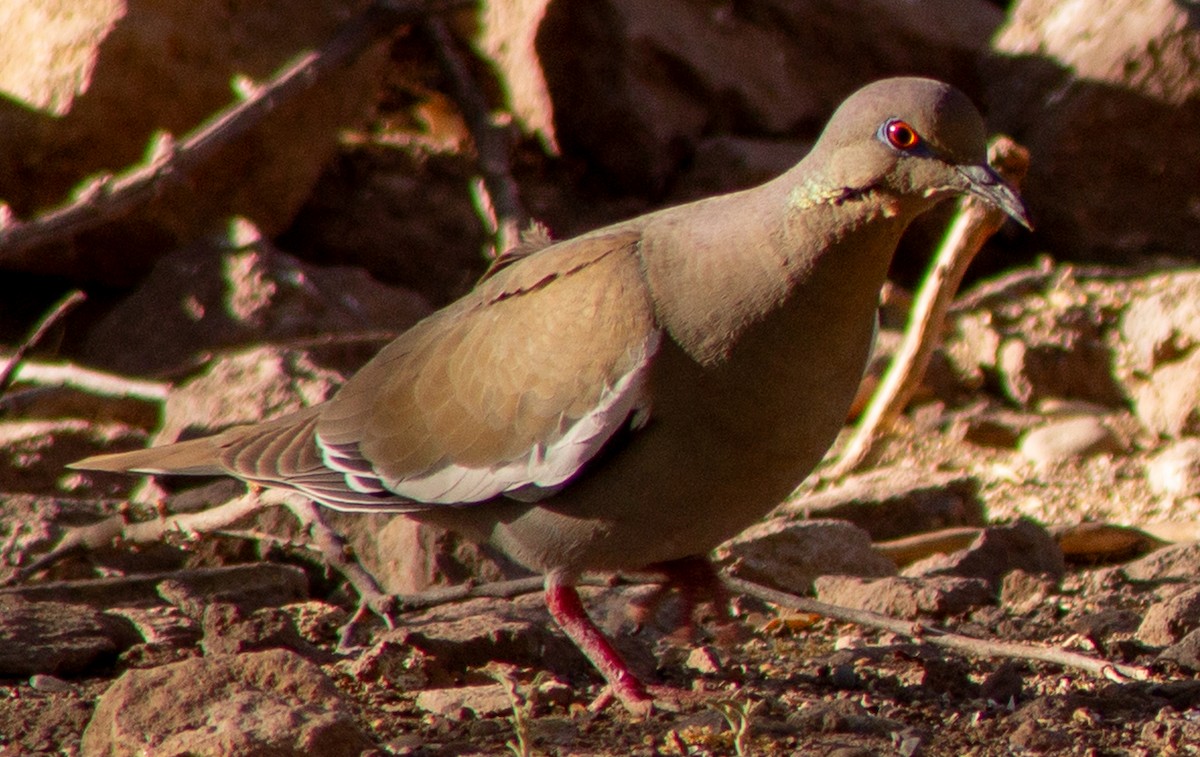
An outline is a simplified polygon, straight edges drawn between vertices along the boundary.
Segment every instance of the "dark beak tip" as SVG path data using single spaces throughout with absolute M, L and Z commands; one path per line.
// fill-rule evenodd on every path
M 1032 232 L 1034 228 L 1027 209 L 1020 195 L 989 166 L 981 165 L 968 168 L 962 171 L 969 183 L 969 191 L 997 209 L 1002 211 L 1026 229 Z

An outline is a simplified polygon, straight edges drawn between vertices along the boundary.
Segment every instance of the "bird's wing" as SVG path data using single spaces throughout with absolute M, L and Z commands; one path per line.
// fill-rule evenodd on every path
M 71 466 L 83 469 L 192 474 L 230 473 L 255 483 L 294 489 L 336 509 L 404 511 L 440 504 L 468 504 L 501 495 L 532 501 L 558 490 L 635 414 L 648 412 L 643 387 L 661 335 L 635 250 L 641 235 L 626 231 L 585 237 L 553 245 L 495 273 L 464 298 L 419 323 L 382 350 L 328 402 L 266 423 L 232 428 L 210 437 L 160 447 L 88 458 Z
M 536 498 L 569 480 L 638 409 L 644 410 L 644 385 L 660 336 L 635 252 L 638 234 L 630 232 L 569 241 L 549 248 L 495 274 L 464 299 L 416 326 L 383 350 L 324 406 L 316 423 L 316 438 L 326 466 L 342 473 L 352 490 L 371 495 L 390 494 L 427 504 L 466 504 L 505 494 L 519 498 Z
M 467 504 L 505 495 L 519 499 L 537 499 L 561 488 L 638 410 L 645 411 L 644 383 L 660 337 L 635 253 L 639 236 L 629 233 L 590 237 L 558 244 L 496 273 L 465 298 L 419 323 L 380 352 L 327 403 L 278 421 L 230 430 L 214 437 L 222 468 L 251 481 L 299 490 L 330 507 L 347 510 L 411 510 L 439 504 Z

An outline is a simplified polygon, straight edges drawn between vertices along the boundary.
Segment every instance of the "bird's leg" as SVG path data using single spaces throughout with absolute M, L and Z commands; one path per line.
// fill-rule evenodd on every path
M 584 654 L 607 682 L 612 695 L 619 699 L 630 712 L 644 717 L 652 711 L 653 701 L 645 686 L 629 668 L 627 664 L 587 613 L 576 589 L 571 583 L 553 576 L 548 576 L 546 581 L 545 600 L 550 613 L 560 627 Z
M 715 613 L 716 634 L 719 641 L 732 641 L 737 636 L 730 608 L 730 597 L 714 565 L 705 556 L 692 556 L 650 565 L 642 571 L 662 576 L 663 581 L 654 591 L 630 604 L 629 613 L 632 620 L 639 625 L 646 623 L 659 609 L 672 592 L 678 592 L 681 601 L 678 615 L 671 619 L 672 637 L 681 642 L 691 641 L 694 635 L 697 611 L 710 606 Z

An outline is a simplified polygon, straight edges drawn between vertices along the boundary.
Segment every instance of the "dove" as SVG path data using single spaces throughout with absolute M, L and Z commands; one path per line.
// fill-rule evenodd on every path
M 781 176 L 757 187 L 667 208 L 545 246 L 494 272 L 465 296 L 423 319 L 388 345 L 324 403 L 272 420 L 156 448 L 86 458 L 73 468 L 158 474 L 230 475 L 259 486 L 289 489 L 335 510 L 399 514 L 445 527 L 485 544 L 545 577 L 545 601 L 552 617 L 604 677 L 610 692 L 634 713 L 649 713 L 659 690 L 640 680 L 587 613 L 575 585 L 584 572 L 657 572 L 686 598 L 720 594 L 719 580 L 705 557 L 713 548 L 764 517 L 805 479 L 830 447 L 846 418 L 873 346 L 879 294 L 899 239 L 912 220 L 948 196 L 975 195 L 1028 227 L 1028 216 L 1018 195 L 987 165 L 985 121 L 966 96 L 948 84 L 921 78 L 892 78 L 866 85 L 841 103 L 807 156 Z

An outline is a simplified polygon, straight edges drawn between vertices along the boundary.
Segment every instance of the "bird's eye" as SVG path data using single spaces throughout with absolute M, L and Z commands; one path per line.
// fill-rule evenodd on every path
M 916 147 L 921 143 L 921 139 L 916 130 L 903 120 L 894 119 L 889 121 L 884 125 L 883 132 L 889 144 L 897 149 L 908 151 Z

